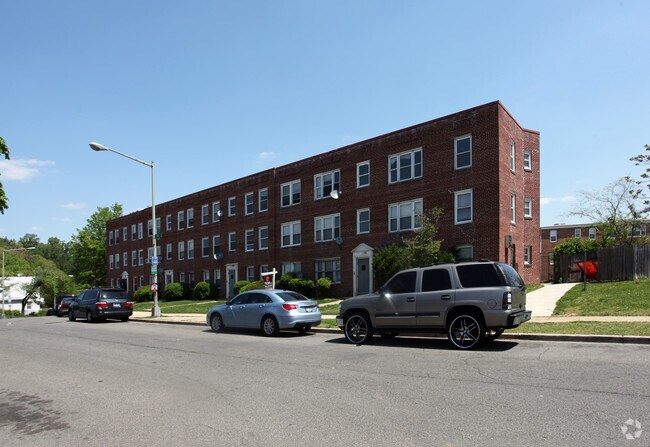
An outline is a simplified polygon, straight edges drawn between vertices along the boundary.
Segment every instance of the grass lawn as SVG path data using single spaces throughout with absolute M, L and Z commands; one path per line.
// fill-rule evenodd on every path
M 554 314 L 558 316 L 650 316 L 650 280 L 631 281 L 606 283 L 593 283 L 587 284 L 587 291 L 582 291 L 583 285 L 576 285 L 558 301 Z
M 176 313 L 183 314 L 206 314 L 208 310 L 216 305 L 225 303 L 225 301 L 203 300 L 181 300 L 179 301 L 170 301 L 172 302 L 159 301 L 159 305 L 163 314 L 172 314 Z M 150 311 L 153 305 L 152 301 L 147 302 L 134 303 L 134 311 Z M 334 298 L 328 298 L 324 299 L 315 300 L 321 305 L 337 300 Z
M 535 284 L 526 284 L 526 292 L 529 293 L 533 291 L 537 290 L 545 286 L 542 284 L 537 283 Z
M 518 328 L 508 330 L 505 332 L 518 333 L 530 333 L 535 334 L 539 333 L 548 334 L 572 334 L 595 335 L 621 335 L 650 336 L 650 323 L 636 322 L 583 322 L 551 323 L 534 323 L 528 322 L 519 326 Z

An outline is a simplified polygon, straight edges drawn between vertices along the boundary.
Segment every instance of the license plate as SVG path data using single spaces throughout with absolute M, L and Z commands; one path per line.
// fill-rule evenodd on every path
M 305 310 L 308 314 L 309 313 L 313 312 L 314 308 L 315 307 L 306 307 Z
M 120 308 L 121 306 L 121 304 L 117 303 L 113 304 L 113 307 L 116 308 Z

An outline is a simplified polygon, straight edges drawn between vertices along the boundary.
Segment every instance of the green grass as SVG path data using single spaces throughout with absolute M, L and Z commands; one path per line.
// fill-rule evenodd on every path
M 585 292 L 582 285 L 576 285 L 558 301 L 554 314 L 558 316 L 650 316 L 650 280 L 633 281 L 606 283 L 592 283 L 588 284 Z
M 650 323 L 636 322 L 597 322 L 581 321 L 579 322 L 555 323 L 535 323 L 527 322 L 514 329 L 507 330 L 506 332 L 514 333 L 547 334 L 572 334 L 595 335 L 622 335 L 645 336 L 650 336 Z
M 535 284 L 527 284 L 526 287 L 526 292 L 529 293 L 533 291 L 537 290 L 545 286 L 542 284 L 537 283 Z
M 226 303 L 222 300 L 218 301 L 210 300 L 181 300 L 168 302 L 160 301 L 159 305 L 163 314 L 206 314 L 208 310 L 216 305 Z M 150 311 L 154 303 L 150 301 L 148 302 L 134 303 L 134 311 Z M 332 298 L 315 300 L 321 305 L 336 301 L 338 299 Z
M 336 324 L 336 320 L 334 319 L 322 319 L 321 322 L 321 324 L 317 327 L 322 328 L 338 328 L 338 326 Z

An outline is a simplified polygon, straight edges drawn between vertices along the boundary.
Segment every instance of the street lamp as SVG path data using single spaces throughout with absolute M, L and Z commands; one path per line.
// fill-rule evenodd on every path
M 88 143 L 93 151 L 110 151 L 127 158 L 142 164 L 151 168 L 151 175 L 152 227 L 152 242 L 153 246 L 152 269 L 151 273 L 153 277 L 152 285 L 153 300 L 152 317 L 161 317 L 161 311 L 158 302 L 157 266 L 158 262 L 157 247 L 156 237 L 157 235 L 157 230 L 155 209 L 154 188 L 154 160 L 149 163 L 118 151 L 107 147 L 95 142 Z
M 5 294 L 6 296 L 5 287 L 5 252 L 18 251 L 29 250 L 33 250 L 37 247 L 21 247 L 23 248 L 7 249 L 2 249 L 2 312 L 0 316 L 0 319 L 5 319 Z

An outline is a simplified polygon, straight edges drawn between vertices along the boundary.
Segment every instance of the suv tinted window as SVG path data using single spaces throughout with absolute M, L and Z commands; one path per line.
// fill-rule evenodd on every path
M 104 299 L 113 299 L 128 300 L 129 297 L 127 292 L 123 290 L 104 290 L 102 291 L 101 292 L 101 298 Z
M 483 264 L 461 265 L 457 266 L 457 272 L 461 285 L 465 288 L 488 287 L 494 287 L 503 286 L 502 281 L 497 271 L 492 263 Z
M 415 292 L 416 286 L 417 272 L 412 271 L 398 274 L 391 279 L 384 287 L 384 292 L 389 293 L 395 294 L 404 293 L 410 293 Z
M 434 291 L 443 290 L 447 290 L 452 288 L 449 272 L 445 269 L 439 269 L 431 269 L 423 271 L 422 286 L 422 292 Z
M 506 279 L 506 282 L 512 287 L 517 287 L 522 288 L 524 287 L 524 283 L 522 279 L 518 273 L 510 265 L 500 263 L 496 265 L 498 265 L 502 271 Z

